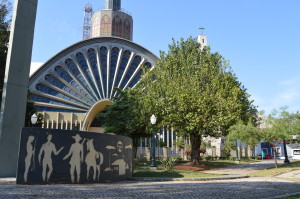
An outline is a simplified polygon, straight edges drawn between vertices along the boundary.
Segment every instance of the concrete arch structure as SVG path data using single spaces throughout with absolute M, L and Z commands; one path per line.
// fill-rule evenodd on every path
M 92 108 L 86 113 L 83 124 L 82 129 L 84 131 L 89 131 L 91 124 L 97 115 L 99 113 L 103 111 L 107 105 L 109 105 L 113 104 L 113 101 L 111 100 L 102 100 L 94 104 Z
M 43 65 L 30 77 L 29 84 L 29 98 L 34 104 L 38 111 L 43 113 L 46 119 L 44 127 L 48 128 L 67 129 L 79 129 L 87 131 L 90 129 L 90 125 L 97 113 L 103 111 L 105 106 L 112 103 L 112 98 L 118 94 L 114 91 L 115 86 L 123 90 L 129 87 L 134 87 L 142 75 L 142 66 L 153 67 L 158 59 L 155 55 L 143 47 L 128 40 L 116 37 L 98 37 L 79 42 L 65 49 L 57 54 Z M 53 114 L 53 112 L 58 113 L 60 114 Z

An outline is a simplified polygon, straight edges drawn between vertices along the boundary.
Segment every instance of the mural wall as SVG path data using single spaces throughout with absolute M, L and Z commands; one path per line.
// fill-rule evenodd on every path
M 88 132 L 64 130 L 33 128 L 23 128 L 21 135 L 17 174 L 17 184 L 36 184 L 59 183 L 82 183 L 111 182 L 124 180 L 131 176 L 132 172 L 132 163 L 133 159 L 132 150 L 132 142 L 131 138 L 121 136 Z

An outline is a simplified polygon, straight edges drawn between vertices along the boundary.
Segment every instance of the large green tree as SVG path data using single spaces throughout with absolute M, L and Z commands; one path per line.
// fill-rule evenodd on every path
M 266 123 L 265 128 L 262 128 L 262 130 L 260 134 L 261 138 L 261 140 L 263 140 L 270 143 L 273 147 L 273 152 L 275 164 L 276 169 L 277 167 L 276 152 L 275 148 L 278 144 L 278 141 L 282 140 L 284 141 L 288 139 L 291 139 L 293 134 L 299 134 L 299 113 L 293 114 L 295 113 L 289 113 L 287 109 L 289 109 L 287 107 L 283 107 L 279 110 L 281 111 L 274 110 L 267 118 L 265 122 Z
M 9 37 L 9 32 L 10 16 L 9 16 L 11 9 L 11 5 L 9 1 L 7 0 L 0 0 L 0 104 L 2 99 L 3 84 L 5 72 L 6 60 L 8 47 Z
M 110 105 L 105 108 L 105 111 L 98 115 L 97 117 L 102 123 L 106 133 L 114 133 L 114 134 L 127 136 L 133 139 L 134 148 L 136 151 L 138 142 L 141 137 L 148 137 L 147 130 L 148 125 L 150 122 L 150 117 L 148 118 L 144 117 L 138 103 L 136 95 L 137 95 L 136 91 L 132 89 L 128 89 L 124 91 L 117 89 L 119 95 L 114 98 L 114 104 Z
M 226 140 L 240 140 L 245 144 L 246 144 L 250 147 L 252 151 L 259 142 L 261 139 L 260 133 L 260 129 L 256 126 L 250 121 L 247 123 L 244 122 L 240 120 L 234 125 L 229 128 L 229 133 L 226 138 L 228 139 Z
M 194 163 L 199 163 L 200 149 L 202 136 L 208 136 L 218 137 L 226 134 L 229 127 L 239 120 L 247 121 L 257 111 L 250 100 L 248 94 L 233 72 L 228 63 L 219 53 L 211 53 L 209 46 L 201 50 L 200 45 L 195 38 L 190 37 L 186 40 L 175 41 L 170 45 L 168 53 L 161 52 L 160 60 L 156 64 L 155 68 L 146 72 L 137 88 L 139 91 L 139 103 L 142 104 L 142 109 L 154 114 L 159 118 L 160 125 L 169 125 L 173 127 L 177 133 L 183 135 L 188 135 L 191 141 L 192 149 L 191 158 Z

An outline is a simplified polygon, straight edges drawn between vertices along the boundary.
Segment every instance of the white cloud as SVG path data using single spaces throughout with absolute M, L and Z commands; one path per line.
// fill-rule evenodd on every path
M 299 85 L 300 83 L 300 76 L 296 76 L 294 77 L 293 77 L 289 79 L 282 81 L 281 80 L 278 84 L 280 85 L 287 86 L 292 86 L 296 84 Z

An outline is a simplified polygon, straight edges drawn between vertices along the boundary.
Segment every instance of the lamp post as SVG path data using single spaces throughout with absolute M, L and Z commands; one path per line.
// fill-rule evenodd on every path
M 239 162 L 238 149 L 238 140 L 236 138 L 236 160 L 234 161 Z
M 160 133 L 157 133 L 156 136 L 157 140 L 158 154 L 158 161 L 159 159 L 160 152 L 159 154 L 160 150 Z
M 37 115 L 34 113 L 31 117 L 31 122 L 33 126 L 34 128 L 35 126 L 35 125 L 37 122 Z
M 154 132 L 154 126 L 156 122 L 156 118 L 157 119 L 153 114 L 150 118 L 150 121 L 152 125 L 152 129 L 151 144 L 151 163 L 150 167 L 156 167 L 155 158 L 155 147 Z
M 290 162 L 287 155 L 286 141 L 287 140 L 283 139 L 284 151 L 285 158 L 284 163 L 286 163 L 286 164 L 290 163 Z

